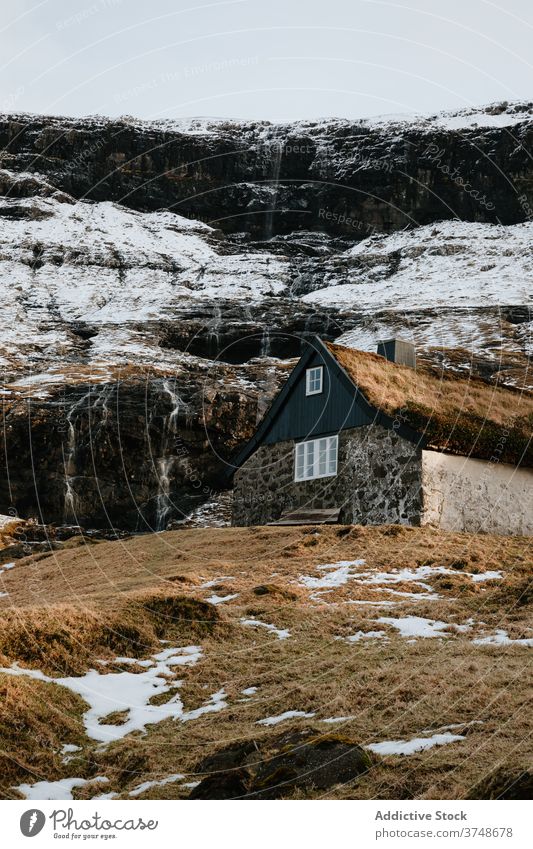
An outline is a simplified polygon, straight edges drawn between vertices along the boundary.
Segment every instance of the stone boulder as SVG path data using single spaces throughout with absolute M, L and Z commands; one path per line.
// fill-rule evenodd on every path
M 190 799 L 234 799 L 238 798 L 275 799 L 291 796 L 295 790 L 326 790 L 337 784 L 350 782 L 365 774 L 370 768 L 373 762 L 370 755 L 355 742 L 338 734 L 320 734 L 310 729 L 300 731 L 293 730 L 269 739 L 249 740 L 223 749 L 208 757 L 196 766 L 195 772 L 207 774 L 191 794 Z

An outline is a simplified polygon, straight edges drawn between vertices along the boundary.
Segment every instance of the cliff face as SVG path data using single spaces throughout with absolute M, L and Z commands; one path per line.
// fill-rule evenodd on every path
M 261 238 L 304 228 L 359 239 L 373 232 L 390 232 L 402 228 L 456 217 L 466 221 L 517 223 L 526 220 L 533 205 L 533 168 L 529 154 L 533 139 L 530 104 L 512 107 L 493 107 L 484 112 L 413 121 L 357 122 L 334 120 L 280 125 L 215 121 L 141 123 L 131 119 L 111 120 L 95 119 L 77 120 L 19 115 L 0 117 L 0 143 L 3 166 L 12 170 L 38 172 L 58 189 L 75 197 L 99 201 L 112 200 L 137 210 L 152 211 L 165 208 L 194 219 L 210 222 L 228 232 L 247 231 Z
M 171 518 L 182 519 L 224 487 L 224 472 L 238 444 L 252 435 L 260 393 L 272 394 L 278 389 L 285 370 L 281 369 L 265 378 L 264 369 L 251 366 L 238 370 L 226 366 L 208 367 L 199 363 L 165 374 L 163 369 L 146 370 L 128 367 L 111 371 L 92 369 L 84 373 L 64 370 L 10 384 L 9 397 L 3 404 L 3 449 L 0 470 L 0 502 L 5 510 L 13 506 L 19 515 L 48 523 L 62 523 L 102 528 L 127 528 L 139 531 L 164 529 Z
M 48 521 L 136 529 L 163 528 L 227 485 L 226 465 L 235 448 L 248 438 L 285 377 L 306 333 L 373 351 L 378 339 L 396 334 L 415 341 L 421 357 L 453 370 L 529 387 L 529 358 L 533 349 L 531 308 L 533 172 L 527 152 L 533 130 L 530 104 L 411 122 L 322 122 L 280 126 L 202 121 L 176 124 L 15 116 L 0 116 L 0 279 L 2 286 L 0 361 L 3 370 L 0 490 L 0 514 L 13 509 Z

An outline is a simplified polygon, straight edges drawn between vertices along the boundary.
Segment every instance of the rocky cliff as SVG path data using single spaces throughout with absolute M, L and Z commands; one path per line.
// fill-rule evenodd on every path
M 468 221 L 500 222 L 506 224 L 523 222 L 533 204 L 533 171 L 529 154 L 533 137 L 532 104 L 499 104 L 486 109 L 416 120 L 362 121 L 332 120 L 279 125 L 201 120 L 186 122 L 140 122 L 133 119 L 105 120 L 98 118 L 79 120 L 21 115 L 0 117 L 0 143 L 3 167 L 19 171 L 37 172 L 56 188 L 79 199 L 118 202 L 136 210 L 153 211 L 164 208 L 215 225 L 227 232 L 249 232 L 261 238 L 302 229 L 342 235 L 354 240 L 374 231 L 384 232 L 456 217 Z
M 410 121 L 330 121 L 280 126 L 209 121 L 142 123 L 134 120 L 70 119 L 21 115 L 0 117 L 0 276 L 2 287 L 0 358 L 3 370 L 3 432 L 0 513 L 11 509 L 49 521 L 136 529 L 161 528 L 225 486 L 224 467 L 236 446 L 249 436 L 283 379 L 307 332 L 371 350 L 382 336 L 401 335 L 416 342 L 421 356 L 446 368 L 474 372 L 521 386 L 530 386 L 533 174 L 528 152 L 533 128 L 531 103 Z

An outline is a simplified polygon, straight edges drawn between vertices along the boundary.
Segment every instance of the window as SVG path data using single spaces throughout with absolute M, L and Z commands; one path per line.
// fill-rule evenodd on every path
M 306 370 L 306 396 L 322 393 L 323 377 L 323 366 L 318 366 Z
M 337 475 L 338 435 L 298 443 L 295 447 L 295 481 L 300 481 Z

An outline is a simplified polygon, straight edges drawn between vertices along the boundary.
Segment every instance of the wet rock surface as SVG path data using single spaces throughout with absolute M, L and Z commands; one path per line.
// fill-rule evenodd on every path
M 191 793 L 190 799 L 234 799 L 238 798 L 277 799 L 292 795 L 295 790 L 326 790 L 337 784 L 353 781 L 364 775 L 371 766 L 372 761 L 367 752 L 350 740 L 335 734 L 320 735 L 310 730 L 288 732 L 267 740 L 247 741 L 224 749 L 202 761 L 196 768 L 196 773 L 209 773 Z
M 192 511 L 228 485 L 225 476 L 228 461 L 239 444 L 250 437 L 256 420 L 259 398 L 273 396 L 285 371 L 272 369 L 266 386 L 262 374 L 252 367 L 239 373 L 228 368 L 208 369 L 198 366 L 174 375 L 139 375 L 98 385 L 90 383 L 50 388 L 47 396 L 36 403 L 17 396 L 4 406 L 5 429 L 2 439 L 2 472 L 0 476 L 0 502 L 14 508 L 18 515 L 34 518 L 37 522 L 74 524 L 87 528 L 129 529 L 141 532 L 164 529 L 172 518 L 185 519 Z

